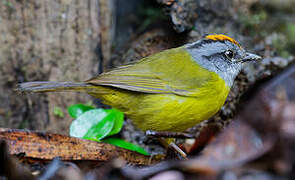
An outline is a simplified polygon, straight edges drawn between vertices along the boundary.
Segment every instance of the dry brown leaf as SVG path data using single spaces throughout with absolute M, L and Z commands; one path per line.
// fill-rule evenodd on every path
M 196 158 L 183 163 L 185 169 L 196 172 L 213 173 L 226 169 L 241 165 L 254 159 L 260 156 L 269 150 L 273 145 L 271 139 L 263 139 L 257 134 L 255 130 L 242 121 L 234 122 L 222 133 L 205 148 L 201 155 Z
M 133 164 L 144 165 L 151 164 L 157 161 L 156 159 L 146 156 L 121 148 L 108 144 L 71 137 L 63 135 L 46 133 L 34 131 L 10 129 L 0 128 L 0 140 L 5 140 L 9 146 L 9 150 L 10 154 L 15 155 L 21 155 L 27 158 L 34 158 L 46 160 L 50 160 L 56 157 L 59 157 L 63 160 L 67 160 L 71 161 L 74 160 L 107 161 L 111 160 L 115 158 L 120 158 L 128 162 Z

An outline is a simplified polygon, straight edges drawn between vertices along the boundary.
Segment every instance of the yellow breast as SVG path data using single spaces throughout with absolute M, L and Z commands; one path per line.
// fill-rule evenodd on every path
M 193 97 L 189 97 L 181 96 L 170 94 L 157 94 L 145 95 L 140 102 L 137 103 L 138 109 L 133 109 L 126 112 L 133 121 L 136 126 L 143 130 L 166 131 L 176 132 L 180 132 L 192 127 L 201 122 L 208 119 L 214 115 L 221 108 L 224 103 L 229 92 L 229 89 L 222 79 L 209 84 L 200 90 L 197 95 Z
M 125 113 L 133 122 L 137 127 L 145 131 L 146 130 L 162 131 L 179 132 L 183 131 L 213 116 L 221 108 L 225 101 L 230 89 L 221 78 L 213 74 L 216 80 L 210 82 L 196 92 L 193 97 L 189 97 L 172 94 L 155 94 L 137 93 L 120 89 L 114 90 L 113 88 L 105 87 L 110 89 L 107 91 L 113 91 L 113 93 L 98 96 L 98 98 L 102 99 L 104 103 L 119 109 Z

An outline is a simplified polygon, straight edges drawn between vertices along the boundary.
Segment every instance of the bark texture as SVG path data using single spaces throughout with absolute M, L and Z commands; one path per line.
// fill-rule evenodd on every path
M 18 82 L 42 80 L 59 81 L 82 81 L 91 77 L 96 74 L 102 57 L 100 47 L 102 47 L 100 38 L 102 30 L 109 31 L 101 28 L 101 23 L 104 19 L 99 19 L 102 12 L 100 8 L 101 0 L 89 0 L 85 1 L 73 0 L 52 0 L 34 1 L 4 0 L 0 2 L 0 103 L 0 126 L 16 128 L 43 129 L 53 132 L 66 133 L 71 120 L 66 111 L 66 107 L 74 103 L 85 103 L 91 100 L 90 96 L 83 94 L 72 93 L 38 94 L 19 95 L 13 90 Z M 57 116 L 53 111 L 59 112 Z

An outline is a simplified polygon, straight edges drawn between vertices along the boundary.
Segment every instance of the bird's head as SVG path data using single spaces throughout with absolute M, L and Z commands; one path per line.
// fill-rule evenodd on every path
M 190 54 L 197 63 L 208 70 L 216 73 L 224 79 L 228 86 L 232 86 L 233 82 L 235 78 L 242 68 L 242 64 L 249 61 L 256 61 L 262 58 L 259 56 L 245 51 L 237 41 L 225 35 L 219 34 L 215 34 L 213 35 L 208 35 L 202 39 L 190 44 L 187 44 L 185 47 Z

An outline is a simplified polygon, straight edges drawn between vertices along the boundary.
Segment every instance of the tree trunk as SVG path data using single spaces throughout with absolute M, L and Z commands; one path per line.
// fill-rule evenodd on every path
M 69 125 L 72 119 L 68 115 L 66 107 L 75 103 L 85 103 L 91 100 L 90 96 L 84 94 L 72 93 L 61 93 L 20 95 L 13 91 L 18 82 L 49 80 L 50 81 L 83 81 L 93 76 L 101 68 L 100 57 L 104 57 L 101 53 L 100 47 L 104 47 L 105 51 L 109 51 L 101 42 L 102 31 L 109 31 L 101 25 L 104 19 L 99 19 L 101 13 L 106 11 L 100 10 L 100 4 L 106 0 L 89 0 L 85 1 L 75 0 L 46 0 L 40 1 L 4 0 L 0 2 L 0 114 L 0 126 L 16 128 L 42 129 L 54 132 L 59 132 L 66 133 Z

